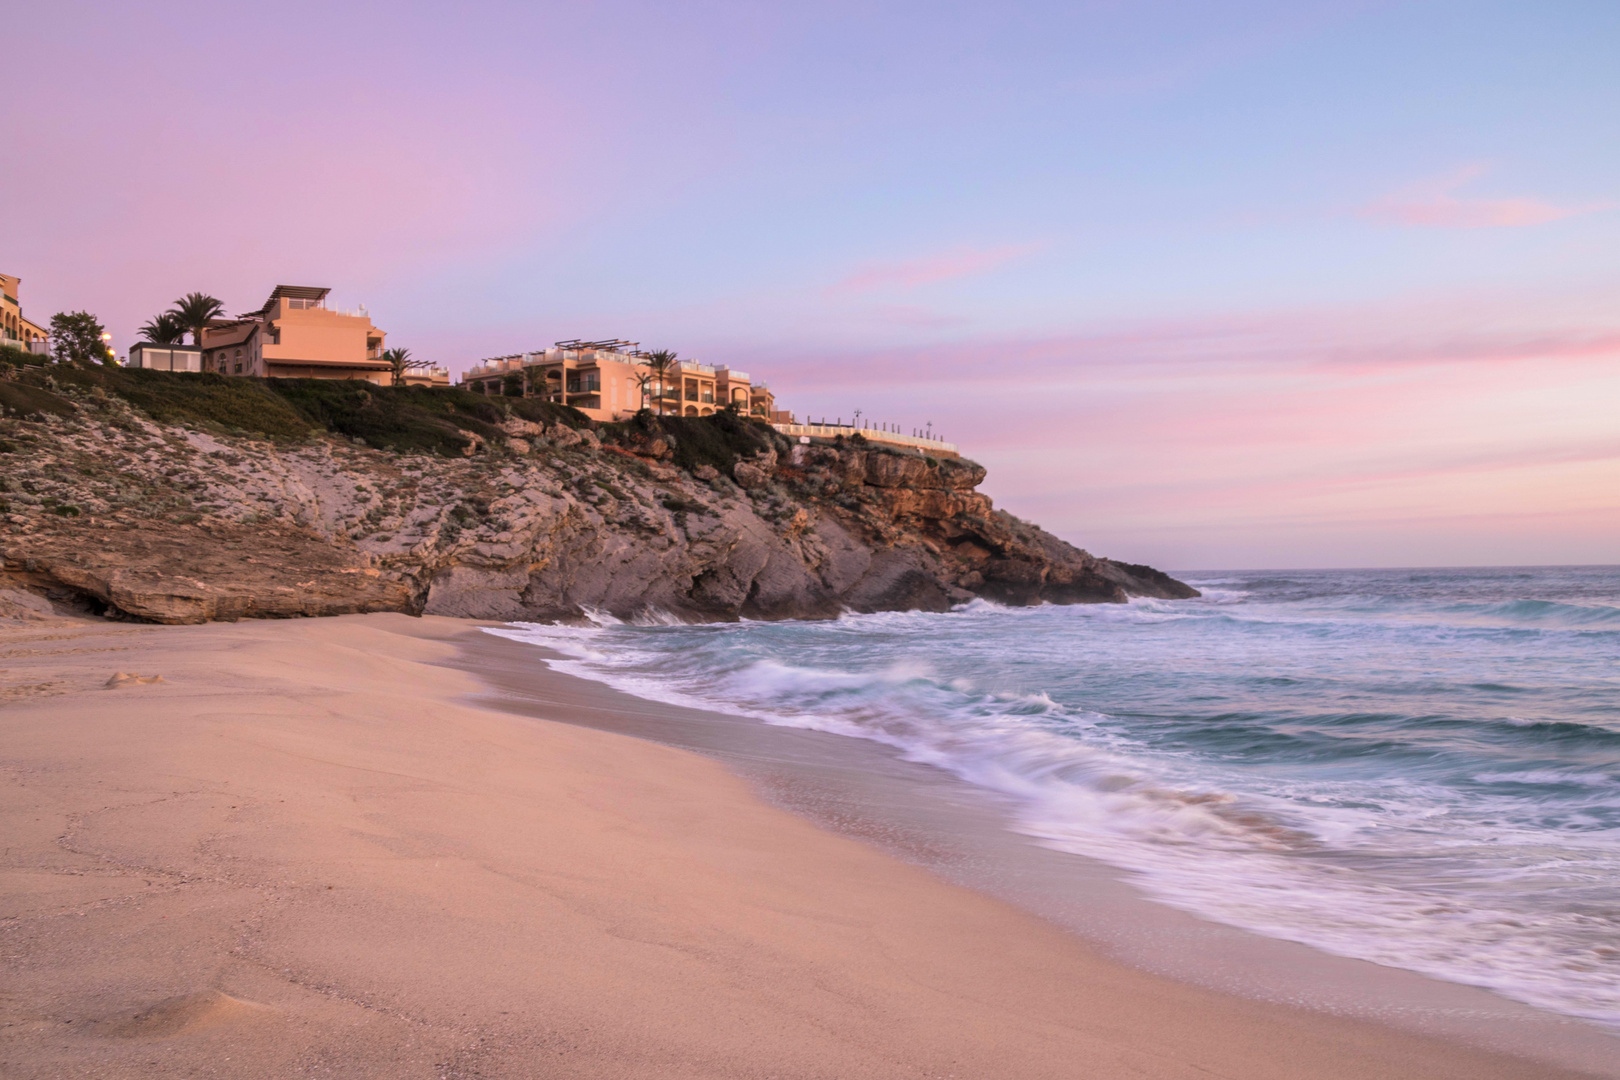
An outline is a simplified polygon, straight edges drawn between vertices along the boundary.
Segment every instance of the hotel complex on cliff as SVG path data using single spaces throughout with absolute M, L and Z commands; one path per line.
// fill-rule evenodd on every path
M 635 343 L 615 339 L 600 341 L 563 340 L 546 349 L 484 360 L 463 375 L 461 385 L 475 392 L 493 395 L 530 396 L 571 406 L 600 422 L 624 419 L 644 408 L 669 415 L 706 416 L 730 407 L 740 413 L 771 421 L 791 420 L 788 414 L 777 412 L 771 390 L 740 370 L 677 359 L 660 375 L 650 356 Z

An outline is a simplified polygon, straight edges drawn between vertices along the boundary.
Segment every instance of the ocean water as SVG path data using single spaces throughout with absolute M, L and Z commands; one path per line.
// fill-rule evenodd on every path
M 651 617 L 633 625 L 598 616 L 592 626 L 525 625 L 497 632 L 564 653 L 556 667 L 641 696 L 880 742 L 1014 800 L 1014 828 L 1046 845 L 1116 865 L 1149 897 L 1214 920 L 1341 954 L 1495 990 L 1517 1000 L 1620 1030 L 1620 567 L 1218 573 L 1184 575 L 1206 593 L 1200 600 L 1010 609 L 978 601 L 948 614 L 848 615 L 836 621 L 681 625 Z

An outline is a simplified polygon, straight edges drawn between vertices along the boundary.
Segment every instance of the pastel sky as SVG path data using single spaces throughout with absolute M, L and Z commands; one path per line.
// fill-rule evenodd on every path
M 7 88 L 0 116 L 1 271 L 19 275 L 27 314 L 88 308 L 127 346 L 139 324 L 186 291 L 206 290 L 247 311 L 277 283 L 330 285 L 340 306 L 364 303 L 393 343 L 451 367 L 572 337 L 622 337 L 750 371 L 801 417 L 864 417 L 941 432 L 991 469 L 985 490 L 1002 505 L 1097 553 L 1179 569 L 1620 562 L 1620 6 L 1612 2 L 1068 1 L 1048 3 L 419 2 L 242 4 L 55 0 L 7 11 Z

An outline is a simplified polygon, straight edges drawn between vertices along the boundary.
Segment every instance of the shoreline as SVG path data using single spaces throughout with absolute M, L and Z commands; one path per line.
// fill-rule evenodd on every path
M 1134 969 L 1042 918 L 877 850 L 931 835 L 842 836 L 759 798 L 757 785 L 708 756 L 578 724 L 585 711 L 637 715 L 599 684 L 549 672 L 538 694 L 552 715 L 533 720 L 489 707 L 490 689 L 464 668 L 470 621 L 373 616 L 161 628 L 60 620 L 0 630 L 6 783 L 0 1065 L 8 1076 L 147 1075 L 207 1069 L 215 1075 L 596 1076 L 1143 1076 L 1552 1078 L 1585 1074 L 1358 1019 L 1237 997 Z M 104 685 L 116 672 L 163 676 L 163 682 Z
M 1209 990 L 1326 1015 L 1350 1017 L 1417 1034 L 1620 1077 L 1620 1039 L 1594 1024 L 1510 999 L 1490 990 L 1340 955 L 1211 920 L 1151 898 L 1130 882 L 1128 872 L 1086 856 L 1051 848 L 1014 828 L 1015 803 L 933 766 L 906 760 L 901 751 L 884 743 L 657 701 L 540 664 L 542 658 L 570 660 L 550 648 L 476 630 L 459 639 L 468 655 L 455 665 L 490 683 L 493 692 L 472 699 L 489 706 L 620 733 L 711 756 L 745 779 L 765 801 L 929 871 L 945 881 L 996 897 L 1075 934 L 1113 962 Z

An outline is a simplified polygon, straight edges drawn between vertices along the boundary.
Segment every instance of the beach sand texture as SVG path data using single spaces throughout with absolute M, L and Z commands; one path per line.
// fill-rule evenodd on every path
M 0 892 L 0 1076 L 35 1077 L 699 1077 L 1492 1078 L 1576 1075 L 1381 1027 L 1217 994 L 1123 967 L 1041 920 L 768 806 L 712 759 L 623 736 L 477 708 L 463 698 L 480 689 L 471 675 L 449 668 L 464 621 L 373 616 L 174 627 L 43 620 L 0 629 L 0 819 L 5 837 Z

